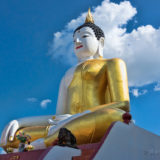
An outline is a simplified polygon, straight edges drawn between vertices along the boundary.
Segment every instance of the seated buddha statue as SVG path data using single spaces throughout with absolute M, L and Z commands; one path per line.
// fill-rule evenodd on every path
M 8 147 L 17 148 L 19 143 L 16 137 L 21 131 L 31 136 L 31 143 L 35 149 L 44 148 L 52 145 L 55 140 L 57 139 L 60 128 L 66 128 L 73 133 L 77 140 L 77 144 L 83 144 L 99 142 L 112 122 L 117 121 L 123 121 L 122 116 L 124 113 L 129 111 L 129 99 L 128 84 L 126 66 L 123 60 L 117 58 L 109 59 L 103 59 L 104 38 L 105 39 L 104 33 L 101 28 L 94 24 L 94 20 L 89 10 L 84 24 L 75 29 L 73 34 L 74 46 L 74 50 L 79 62 L 78 64 L 67 71 L 61 81 L 59 92 L 57 107 L 55 115 L 33 117 L 23 118 L 11 121 L 3 130 L 1 138 L 1 146 L 6 150 Z

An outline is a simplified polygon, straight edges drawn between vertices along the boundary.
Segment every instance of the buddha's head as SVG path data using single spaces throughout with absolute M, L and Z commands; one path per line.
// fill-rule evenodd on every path
M 104 34 L 101 28 L 94 24 L 91 14 L 89 9 L 88 14 L 86 20 L 86 22 L 82 25 L 77 28 L 74 32 L 73 39 L 74 37 L 74 49 L 75 53 L 79 60 L 90 57 L 95 57 L 93 58 L 101 57 L 103 56 L 104 38 Z

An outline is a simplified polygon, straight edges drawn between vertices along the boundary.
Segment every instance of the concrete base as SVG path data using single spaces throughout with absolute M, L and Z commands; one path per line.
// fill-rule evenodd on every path
M 112 128 L 109 134 L 94 157 L 94 160 L 103 160 L 107 159 L 112 160 L 160 160 L 160 136 L 158 136 L 143 129 L 138 127 L 133 124 L 127 125 L 123 123 L 119 122 L 117 122 Z
M 92 160 L 90 159 L 99 160 L 107 160 L 105 159 L 114 160 L 160 160 L 160 136 L 158 136 L 132 124 L 127 125 L 127 124 L 121 122 L 117 122 L 113 124 L 112 124 L 100 142 L 93 144 L 86 144 L 79 146 L 78 146 L 80 150 L 72 149 L 74 148 L 56 146 L 50 147 L 44 150 L 39 150 L 27 152 L 15 153 L 0 155 L 0 160 L 29 160 L 27 159 L 34 160 L 47 160 L 54 159 L 58 160 L 58 157 L 62 160 L 62 156 L 68 158 L 65 160 L 70 160 L 73 155 L 73 160 Z M 81 149 L 82 155 L 80 152 Z

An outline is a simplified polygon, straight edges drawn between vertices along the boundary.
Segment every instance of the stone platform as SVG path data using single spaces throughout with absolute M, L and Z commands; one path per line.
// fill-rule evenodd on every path
M 86 144 L 78 146 L 78 147 L 81 151 L 81 155 L 79 156 L 71 156 L 73 160 L 107 160 L 105 159 L 114 160 L 129 160 L 127 159 L 134 160 L 160 160 L 160 136 L 158 136 L 143 129 L 133 124 L 132 123 L 128 125 L 124 123 L 120 122 L 115 122 L 117 123 L 112 124 L 100 142 L 91 144 Z M 54 156 L 56 152 L 53 152 L 54 146 L 43 150 L 30 151 L 30 152 L 15 153 L 0 155 L 0 160 L 54 160 Z M 48 153 L 49 154 L 50 154 L 52 158 L 47 158 Z

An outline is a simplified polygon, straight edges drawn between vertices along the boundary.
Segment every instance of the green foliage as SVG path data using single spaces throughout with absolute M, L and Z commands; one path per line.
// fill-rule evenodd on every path
M 26 143 L 25 142 L 30 140 L 32 138 L 28 135 L 27 135 L 23 132 L 24 133 L 19 132 L 19 135 L 16 136 L 18 140 L 22 143 Z

